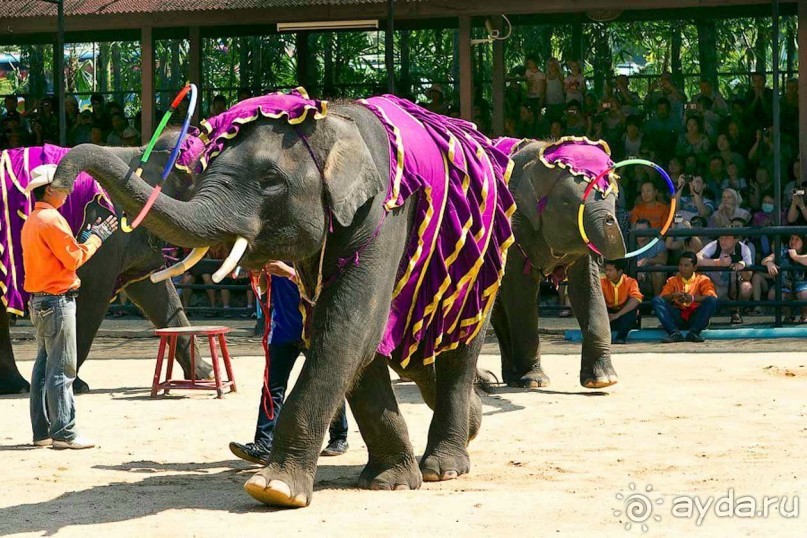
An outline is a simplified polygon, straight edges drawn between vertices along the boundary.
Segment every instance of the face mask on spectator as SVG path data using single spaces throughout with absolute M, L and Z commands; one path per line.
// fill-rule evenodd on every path
M 774 204 L 765 203 L 761 205 L 762 211 L 766 213 L 772 213 L 774 209 Z

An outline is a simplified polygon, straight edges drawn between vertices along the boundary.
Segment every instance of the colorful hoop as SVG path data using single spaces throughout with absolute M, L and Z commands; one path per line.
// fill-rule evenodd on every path
M 180 90 L 172 102 L 168 110 L 163 116 L 148 144 L 139 163 L 134 171 L 135 175 L 141 176 L 144 167 L 148 161 L 156 143 L 179 104 L 190 91 L 190 103 L 177 141 L 162 172 L 160 183 L 155 186 L 148 200 L 130 226 L 124 213 L 119 215 L 120 227 L 124 232 L 129 233 L 139 226 L 160 194 L 163 184 L 173 168 L 179 156 L 180 148 L 187 134 L 191 120 L 196 108 L 198 92 L 195 84 L 188 84 Z
M 670 209 L 665 223 L 660 232 L 659 236 L 652 239 L 648 244 L 625 255 L 626 259 L 640 255 L 655 246 L 666 233 L 671 225 L 676 208 L 675 187 L 668 173 L 654 162 L 642 159 L 626 159 L 615 164 L 610 168 L 599 174 L 595 179 L 590 182 L 585 191 L 578 210 L 578 226 L 582 238 L 590 250 L 601 256 L 602 254 L 590 240 L 587 235 L 584 225 L 584 216 L 585 202 L 596 184 L 604 177 L 609 176 L 609 186 L 603 194 L 604 199 L 613 189 L 615 193 L 619 190 L 614 179 L 610 176 L 611 172 L 623 167 L 633 165 L 644 165 L 655 169 L 665 180 L 668 186 L 671 197 Z

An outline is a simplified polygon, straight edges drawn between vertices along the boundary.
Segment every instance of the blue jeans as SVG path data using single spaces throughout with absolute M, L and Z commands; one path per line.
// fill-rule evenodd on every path
M 288 381 L 295 362 L 302 350 L 296 343 L 286 343 L 282 344 L 270 344 L 270 376 L 269 391 L 274 407 L 274 416 L 270 419 L 266 412 L 270 408 L 265 391 L 262 391 L 254 442 L 267 450 L 271 449 L 274 431 L 285 397 Z M 332 422 L 330 428 L 330 440 L 342 439 L 347 440 L 348 426 L 344 401 Z
M 637 308 L 626 313 L 615 320 L 610 322 L 610 329 L 617 332 L 615 339 L 620 340 L 626 340 L 631 329 L 635 328 L 637 320 L 638 310 Z
M 681 310 L 665 300 L 661 297 L 654 297 L 652 303 L 655 314 L 668 334 L 672 334 L 688 327 L 689 331 L 698 334 L 707 327 L 711 318 L 718 309 L 718 299 L 714 297 L 705 297 L 703 301 L 700 305 L 691 315 L 688 321 L 683 320 L 681 314 Z
M 30 302 L 30 313 L 35 332 L 38 350 L 32 374 L 30 398 L 30 412 L 34 441 L 50 438 L 54 440 L 71 441 L 76 438 L 74 397 L 72 386 L 76 376 L 77 364 L 76 323 L 76 299 L 63 296 L 32 296 Z

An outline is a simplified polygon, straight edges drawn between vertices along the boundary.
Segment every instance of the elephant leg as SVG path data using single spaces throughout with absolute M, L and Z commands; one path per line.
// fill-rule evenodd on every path
M 88 356 L 94 339 L 107 311 L 114 289 L 116 275 L 112 272 L 99 270 L 100 259 L 96 260 L 90 259 L 96 263 L 91 271 L 81 271 L 82 286 L 76 302 L 76 334 L 77 356 L 77 373 Z M 86 382 L 77 375 L 72 387 L 76 394 L 88 393 L 91 389 Z M 110 260 L 102 260 L 108 263 Z
M 484 338 L 479 336 L 471 343 L 440 355 L 435 362 L 437 396 L 434 414 L 430 427 L 427 446 L 420 465 L 424 481 L 438 481 L 454 479 L 470 471 L 470 460 L 467 450 L 467 446 L 472 437 L 476 435 L 481 424 L 481 402 L 474 389 L 477 360 Z M 484 335 L 487 322 L 479 335 Z
M 508 258 L 506 271 L 493 313 L 492 324 L 500 343 L 503 381 L 509 385 L 528 388 L 548 387 L 550 380 L 541 367 L 538 306 L 538 298 L 540 283 L 531 275 L 523 274 L 524 256 L 513 256 Z
M 409 379 L 416 383 L 423 397 L 424 401 L 430 409 L 434 410 L 437 404 L 437 388 L 436 373 L 434 364 L 424 366 L 422 363 L 413 359 L 413 364 L 405 369 L 400 366 L 400 362 L 395 360 L 387 361 L 388 365 L 401 376 L 405 376 Z M 469 416 L 469 441 L 475 438 L 481 426 L 482 410 L 482 403 L 478 394 L 474 391 L 471 397 L 471 406 Z
M 403 490 L 418 489 L 422 481 L 421 474 L 408 435 L 406 424 L 400 412 L 390 381 L 387 359 L 377 354 L 369 366 L 361 373 L 354 387 L 348 394 L 348 400 L 352 411 L 368 449 L 368 462 L 361 474 L 358 483 L 359 488 L 377 490 Z
M 5 394 L 16 394 L 30 392 L 30 384 L 21 375 L 17 367 L 11 343 L 8 313 L 4 304 L 0 300 L 0 395 Z
M 611 334 L 607 310 L 600 282 L 599 267 L 591 255 L 578 259 L 568 270 L 569 287 L 569 298 L 572 308 L 581 328 L 583 338 L 580 377 L 581 385 L 588 388 L 603 388 L 619 382 L 611 362 L 610 341 Z
M 278 419 L 268 465 L 245 484 L 246 492 L 265 504 L 290 507 L 305 507 L 311 502 L 314 478 L 322 442 L 332 419 L 349 389 L 354 387 L 361 369 L 373 358 L 386 325 L 398 263 L 404 244 L 405 226 L 395 226 L 395 217 L 388 218 L 380 236 L 362 253 L 363 263 L 346 269 L 339 278 L 323 289 L 311 316 L 311 341 L 308 354 L 297 382 L 290 394 Z M 387 439 L 396 446 L 408 445 L 408 438 Z M 388 431 L 391 436 L 407 431 L 402 423 L 398 431 Z
M 179 297 L 173 283 L 169 280 L 158 283 L 152 283 L 150 279 L 144 279 L 130 284 L 125 288 L 128 295 L 135 304 L 141 308 L 151 322 L 158 328 L 190 326 Z M 190 337 L 180 336 L 177 341 L 177 360 L 182 368 L 186 379 L 191 379 L 190 363 Z M 197 346 L 195 350 L 196 379 L 209 379 L 212 375 L 212 366 L 202 359 Z

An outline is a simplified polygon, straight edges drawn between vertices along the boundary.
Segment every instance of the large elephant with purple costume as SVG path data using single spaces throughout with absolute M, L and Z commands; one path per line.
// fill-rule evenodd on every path
M 586 139 L 569 137 L 553 143 L 510 139 L 497 139 L 496 146 L 513 156 L 515 167 L 509 184 L 518 207 L 512 222 L 516 243 L 507 259 L 506 274 L 493 313 L 492 322 L 501 350 L 503 381 L 511 385 L 532 388 L 548 386 L 550 380 L 540 364 L 538 297 L 540 283 L 545 277 L 568 278 L 568 293 L 573 312 L 580 325 L 583 335 L 580 383 L 587 388 L 601 388 L 617 383 L 617 376 L 610 359 L 611 334 L 607 310 L 600 284 L 600 264 L 603 259 L 619 259 L 625 256 L 625 246 L 615 211 L 617 188 L 614 177 L 597 177 L 612 166 L 609 147 L 603 142 L 592 142 Z M 584 242 L 578 222 L 578 211 L 588 185 L 592 180 L 598 180 L 585 202 L 582 222 L 590 243 Z
M 481 401 L 474 391 L 476 364 L 488 318 L 501 281 L 507 249 L 513 243 L 509 219 L 515 207 L 506 183 L 511 161 L 468 123 L 436 115 L 393 95 L 333 105 L 310 99 L 302 90 L 245 100 L 204 124 L 208 144 L 201 159 L 193 197 L 185 203 L 161 194 L 142 224 L 174 245 L 201 248 L 220 243 L 232 245 L 231 254 L 213 278 L 221 278 L 237 266 L 259 271 L 269 260 L 288 260 L 295 265 L 304 302 L 308 353 L 303 369 L 279 416 L 269 463 L 244 486 L 254 498 L 271 505 L 298 507 L 310 504 L 319 452 L 326 429 L 346 394 L 368 449 L 368 463 L 358 478 L 359 487 L 371 489 L 416 489 L 423 481 L 450 480 L 471 470 L 467 446 L 481 424 Z M 57 169 L 55 184 L 69 186 L 79 171 L 90 172 L 128 212 L 137 213 L 152 193 L 151 185 L 128 173 L 127 164 L 103 148 L 86 145 L 74 148 Z M 390 381 L 388 365 L 417 383 L 434 414 L 423 456 L 418 466 Z
M 189 326 L 172 281 L 153 283 L 148 276 L 165 265 L 161 241 L 142 227 L 129 234 L 118 232 L 106 242 L 101 250 L 76 272 L 83 283 L 77 301 L 77 339 L 78 367 L 83 364 L 113 296 L 117 290 L 125 289 L 128 295 L 144 312 L 156 327 Z M 9 313 L 23 316 L 28 294 L 23 290 L 24 276 L 20 243 L 20 232 L 24 221 L 33 206 L 33 200 L 24 191 L 33 169 L 38 165 L 58 163 L 67 153 L 68 149 L 50 145 L 5 150 L 0 155 L 0 181 L 2 212 L 0 223 L 0 394 L 14 394 L 30 391 L 30 385 L 20 374 L 15 361 L 9 330 Z M 86 225 L 115 211 L 106 193 L 89 175 L 82 174 L 77 177 L 72 194 L 60 210 L 77 236 Z M 145 170 L 146 177 L 158 179 L 176 139 L 175 133 L 159 141 Z M 169 176 L 165 190 L 180 198 L 187 189 L 189 178 L 187 173 L 178 170 Z M 109 152 L 129 165 L 139 163 L 144 148 L 107 148 Z M 189 339 L 185 338 L 178 350 L 178 360 L 186 375 L 190 375 Z M 209 377 L 212 369 L 205 361 L 196 360 L 196 375 L 201 378 Z M 90 388 L 78 377 L 73 385 L 76 392 L 86 392 Z

